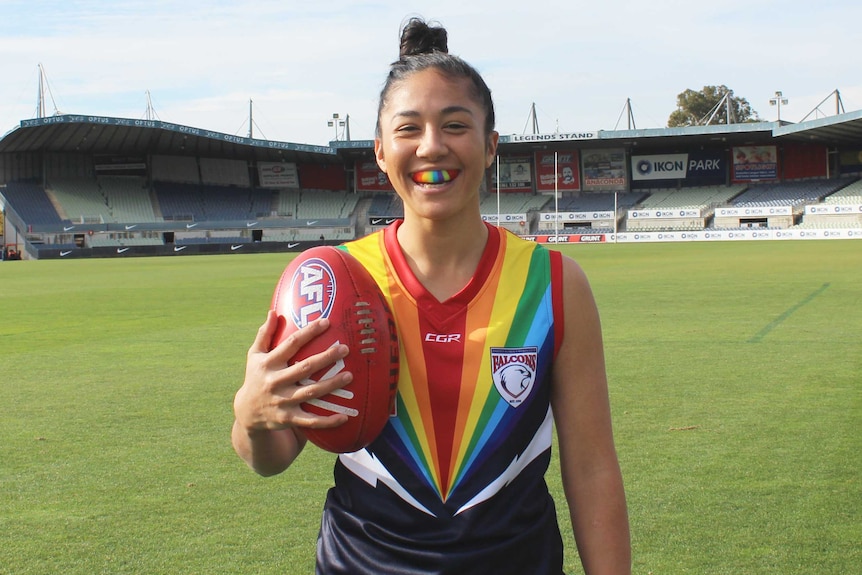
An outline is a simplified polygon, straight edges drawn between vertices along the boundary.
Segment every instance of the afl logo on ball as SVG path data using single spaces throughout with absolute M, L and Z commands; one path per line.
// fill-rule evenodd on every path
M 290 284 L 291 304 L 290 308 L 292 319 L 295 325 L 300 328 L 317 319 L 328 317 L 332 310 L 337 290 L 336 279 L 331 267 L 324 261 L 318 258 L 312 258 L 305 262 L 295 271 Z

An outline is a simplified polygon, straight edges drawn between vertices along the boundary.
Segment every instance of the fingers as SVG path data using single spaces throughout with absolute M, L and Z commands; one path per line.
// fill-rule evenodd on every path
M 325 331 L 330 326 L 330 320 L 326 317 L 312 322 L 286 337 L 277 345 L 273 345 L 273 339 L 279 327 L 279 322 L 285 320 L 279 317 L 274 310 L 268 310 L 266 320 L 259 328 L 255 338 L 249 350 L 249 354 L 275 352 L 279 355 L 286 353 L 291 356 L 306 343 Z
M 292 427 L 300 431 L 303 429 L 323 429 L 337 427 L 347 422 L 348 416 L 344 414 L 333 414 L 328 416 L 324 416 L 313 414 L 302 410 L 293 417 Z
M 325 396 L 349 384 L 353 379 L 353 374 L 348 371 L 339 371 L 330 377 L 326 377 L 331 373 L 325 374 L 321 380 L 316 382 L 312 380 L 305 379 L 294 389 L 292 401 L 296 401 L 299 408 L 292 413 L 291 423 L 294 427 L 319 429 L 335 427 L 344 423 L 348 420 L 348 415 L 336 413 L 327 416 L 314 414 L 301 408 L 302 404 L 309 403 L 314 404 L 315 400 Z M 337 352 L 340 357 L 342 352 L 346 350 L 346 346 L 338 346 L 345 349 Z M 342 362 L 336 362 L 333 369 L 338 369 L 339 363 L 343 366 Z
M 270 396 L 266 427 L 271 428 L 313 428 L 317 429 L 335 427 L 346 422 L 349 416 L 343 414 L 319 415 L 303 409 L 303 404 L 311 403 L 343 387 L 351 382 L 353 378 L 351 372 L 341 372 L 332 377 L 326 378 L 316 382 L 311 380 L 306 383 L 296 381 L 295 377 L 288 378 Z
M 249 351 L 251 353 L 265 353 L 269 351 L 270 344 L 277 328 L 277 316 L 274 310 L 268 310 L 267 316 L 265 321 L 260 327 Z
M 291 334 L 270 350 L 272 339 L 278 331 L 278 318 L 275 312 L 269 310 L 264 324 L 260 326 L 248 354 L 245 381 L 235 401 L 235 410 L 238 419 L 249 428 L 268 429 L 299 428 L 326 428 L 341 425 L 347 420 L 347 416 L 340 414 L 322 416 L 307 412 L 302 407 L 303 403 L 316 400 L 343 387 L 352 381 L 352 374 L 346 371 L 343 359 L 349 354 L 349 348 L 342 344 L 336 345 L 294 363 L 290 361 L 302 347 L 329 328 L 330 322 L 326 319 L 315 321 Z
M 328 329 L 331 323 L 328 318 L 322 318 L 312 322 L 283 338 L 282 341 L 271 347 L 274 356 L 283 357 L 292 357 L 303 346 Z M 273 312 L 269 312 L 275 317 L 272 321 L 274 325 L 271 333 L 265 333 L 263 337 L 269 336 L 271 343 L 276 343 L 271 341 L 274 335 L 278 325 L 278 316 Z M 264 329 L 271 320 L 268 314 L 267 321 L 261 329 Z
M 285 368 L 284 377 L 315 389 L 325 382 L 334 383 L 340 381 L 337 376 L 346 374 L 343 360 L 349 353 L 348 345 L 338 344 L 330 347 L 316 354 L 300 360 Z M 310 377 L 325 369 L 329 365 L 329 369 L 317 376 L 316 381 L 311 381 Z

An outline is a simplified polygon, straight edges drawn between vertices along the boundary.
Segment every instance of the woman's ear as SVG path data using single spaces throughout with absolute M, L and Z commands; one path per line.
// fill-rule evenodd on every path
M 378 166 L 382 172 L 386 173 L 386 163 L 383 150 L 382 144 L 380 139 L 376 138 L 374 141 L 374 148 L 375 158 Z
M 490 168 L 493 164 L 496 157 L 499 138 L 499 132 L 493 131 L 489 134 L 488 139 L 486 161 L 486 169 Z

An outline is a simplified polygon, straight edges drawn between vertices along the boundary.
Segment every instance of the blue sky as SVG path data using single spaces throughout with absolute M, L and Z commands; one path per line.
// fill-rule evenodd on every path
M 530 107 L 535 103 L 541 133 L 622 129 L 628 127 L 622 110 L 630 97 L 637 129 L 664 127 L 681 91 L 725 84 L 767 120 L 775 121 L 777 109 L 768 104 L 777 89 L 790 101 L 781 110 L 783 120 L 799 121 L 838 88 L 846 111 L 862 110 L 862 77 L 859 73 L 859 26 L 862 4 L 852 0 L 809 2 L 665 0 L 642 1 L 444 0 L 408 2 L 401 0 L 247 1 L 87 0 L 45 1 L 0 0 L 0 136 L 37 112 L 38 65 L 46 70 L 50 91 L 46 98 L 46 111 L 139 119 L 145 117 L 148 90 L 157 116 L 162 121 L 248 136 L 249 99 L 254 101 L 255 137 L 299 143 L 324 144 L 336 136 L 327 123 L 333 113 L 350 116 L 351 139 L 373 139 L 377 98 L 390 62 L 397 57 L 399 24 L 410 14 L 437 20 L 448 28 L 450 51 L 463 57 L 481 71 L 494 94 L 501 134 L 530 133 Z M 810 118 L 834 114 L 835 102 L 831 98 Z

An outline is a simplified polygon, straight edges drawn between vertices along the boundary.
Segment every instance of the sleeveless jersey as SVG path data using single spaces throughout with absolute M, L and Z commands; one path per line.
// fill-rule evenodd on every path
M 337 457 L 334 486 L 327 495 L 318 542 L 317 574 L 385 575 L 398 573 L 559 575 L 562 571 L 562 544 L 554 504 L 544 480 L 550 457 L 553 424 L 550 408 L 550 370 L 562 338 L 562 267 L 560 254 L 489 225 L 487 246 L 470 284 L 442 303 L 425 290 L 410 269 L 396 240 L 397 222 L 386 229 L 342 246 L 368 269 L 380 287 L 394 315 L 400 343 L 400 373 L 395 411 L 381 435 L 366 449 Z

